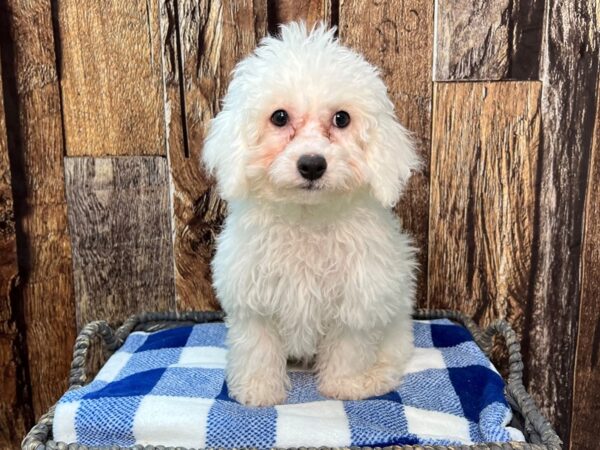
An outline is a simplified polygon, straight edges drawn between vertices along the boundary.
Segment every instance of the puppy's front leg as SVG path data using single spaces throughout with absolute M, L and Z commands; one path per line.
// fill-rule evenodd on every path
M 340 399 L 355 399 L 362 398 L 364 391 L 363 383 L 358 382 L 361 375 L 367 371 L 376 362 L 377 336 L 344 326 L 330 330 L 321 343 L 317 357 L 317 369 L 319 384 L 319 390 L 324 396 Z
M 399 384 L 407 363 L 412 354 L 413 346 L 412 324 L 409 316 L 402 315 L 382 329 L 358 330 L 345 329 L 337 330 L 326 338 L 318 356 L 319 390 L 325 396 L 343 400 L 356 400 L 384 394 L 395 388 Z
M 228 321 L 229 325 L 228 337 L 229 347 L 226 375 L 230 395 L 241 403 L 252 406 L 264 406 L 282 403 L 286 398 L 286 389 L 290 383 L 286 371 L 286 357 L 279 334 L 271 322 L 267 319 L 257 316 L 246 316 L 242 318 L 229 317 Z

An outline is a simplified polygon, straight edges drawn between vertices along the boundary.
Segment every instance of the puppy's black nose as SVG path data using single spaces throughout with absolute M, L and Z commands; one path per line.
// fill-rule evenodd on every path
M 326 159 L 323 156 L 311 154 L 306 154 L 308 155 L 303 155 L 298 159 L 297 166 L 299 172 L 302 176 L 304 178 L 312 181 L 320 178 L 324 173 L 326 171 L 327 165 Z

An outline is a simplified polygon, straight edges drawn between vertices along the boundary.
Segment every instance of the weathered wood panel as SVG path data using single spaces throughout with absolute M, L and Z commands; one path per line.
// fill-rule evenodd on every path
M 500 318 L 508 319 L 520 333 L 523 329 L 528 300 L 535 207 L 535 184 L 537 171 L 540 128 L 540 82 L 502 82 L 498 83 L 435 83 L 432 145 L 431 196 L 429 242 L 429 307 L 462 310 L 484 325 Z
M 60 53 L 60 67 L 66 149 L 68 156 L 138 155 L 165 155 L 163 108 L 163 97 L 160 52 L 160 32 L 158 20 L 157 2 L 146 0 L 115 0 L 86 2 L 85 8 L 79 0 L 63 0 L 55 3 Z
M 76 332 L 69 241 L 67 226 L 62 159 L 64 154 L 59 90 L 50 3 L 42 0 L 8 0 L 2 3 L 1 50 L 5 108 L 7 112 L 8 145 L 13 181 L 14 204 L 17 232 L 17 243 L 20 284 L 14 293 L 25 328 L 28 371 L 30 377 L 33 408 L 36 416 L 46 411 L 66 388 L 68 371 Z
M 172 243 L 170 221 L 168 170 L 166 157 L 75 158 L 67 157 L 65 161 L 65 171 L 67 198 L 69 203 L 69 226 L 72 239 L 74 276 L 77 310 L 77 322 L 79 327 L 92 320 L 120 321 L 138 311 L 175 310 Z
M 300 20 L 304 21 L 309 29 L 317 23 L 321 21 L 328 25 L 333 25 L 332 20 L 332 0 L 310 0 L 306 1 L 286 0 L 267 0 L 268 10 L 269 32 L 274 34 L 277 33 L 277 28 L 279 24 Z
M 220 100 L 226 91 L 231 71 L 238 60 L 252 51 L 260 38 L 266 34 L 266 0 L 225 1 L 183 0 L 162 0 L 160 9 L 163 46 L 163 62 L 167 105 L 168 149 L 172 189 L 176 289 L 178 309 L 214 309 L 218 307 L 211 284 L 209 263 L 214 251 L 214 240 L 221 226 L 226 206 L 219 198 L 201 167 L 200 156 L 207 124 L 219 110 Z
M 600 256 L 600 181 L 600 96 L 597 96 L 595 130 L 593 141 L 590 169 L 587 186 L 585 213 L 585 223 L 582 254 L 582 280 L 577 342 L 573 389 L 570 449 L 592 450 L 598 447 L 598 436 L 596 422 L 596 409 L 600 402 Z M 600 89 L 600 81 L 597 88 Z
M 362 53 L 371 62 L 380 68 L 401 123 L 414 133 L 419 142 L 419 149 L 424 162 L 423 172 L 413 176 L 402 199 L 396 208 L 406 230 L 415 237 L 416 243 L 421 251 L 419 260 L 421 267 L 418 290 L 418 305 L 424 305 L 426 300 L 427 284 L 426 280 L 429 186 L 429 168 L 432 85 L 433 2 L 426 0 L 417 0 L 410 2 L 395 0 L 383 2 L 367 2 L 356 0 L 340 0 L 339 33 L 341 41 Z
M 435 59 L 435 79 L 439 81 L 444 80 L 500 80 L 510 78 L 523 80 L 537 78 L 541 43 L 544 0 L 505 0 L 485 1 L 459 0 L 437 1 L 437 29 Z
M 13 288 L 17 281 L 18 272 L 17 259 L 15 227 L 11 186 L 11 175 L 7 142 L 7 133 L 3 100 L 3 89 L 0 83 L 0 379 L 4 381 L 0 385 L 0 448 L 17 448 L 28 426 L 27 407 L 27 399 L 24 392 L 23 385 L 25 380 L 18 380 L 23 378 L 22 355 L 19 349 L 21 345 L 21 337 L 17 325 L 16 311 L 13 305 Z
M 541 55 L 541 48 L 544 29 L 543 23 L 544 19 L 544 11 L 546 0 L 518 0 L 515 4 L 515 12 L 513 20 L 512 41 L 508 77 L 517 80 L 539 80 L 539 74 Z
M 544 39 L 542 65 L 542 138 L 538 186 L 537 221 L 534 249 L 532 256 L 533 266 L 530 306 L 523 347 L 527 363 L 526 375 L 529 389 L 537 402 L 551 419 L 565 443 L 569 440 L 571 398 L 573 385 L 573 372 L 580 289 L 580 263 L 584 208 L 584 195 L 589 165 L 597 93 L 598 65 L 600 54 L 599 3 L 591 0 L 572 0 L 567 2 L 547 1 L 545 22 L 547 29 Z

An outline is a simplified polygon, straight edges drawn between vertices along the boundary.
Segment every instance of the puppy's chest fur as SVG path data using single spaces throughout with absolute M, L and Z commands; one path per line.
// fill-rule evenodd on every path
M 394 238 L 398 234 L 392 220 L 371 211 L 348 216 L 344 220 L 331 223 L 292 222 L 284 220 L 249 222 L 247 216 L 234 214 L 228 217 L 213 265 L 213 269 L 225 268 L 227 273 L 216 274 L 216 285 L 223 307 L 229 315 L 250 310 L 274 322 L 280 334 L 288 356 L 299 359 L 307 359 L 314 355 L 323 336 L 340 321 L 340 312 L 357 310 L 355 303 L 362 301 L 361 294 L 372 273 L 393 272 L 401 263 L 401 256 L 395 251 Z M 235 297 L 246 285 L 247 298 Z M 231 282 L 239 284 L 229 293 L 228 286 Z
M 257 243 L 256 254 L 262 256 L 256 267 L 256 280 L 263 295 L 262 307 L 277 323 L 278 330 L 284 339 L 288 355 L 298 358 L 310 357 L 315 353 L 320 339 L 326 332 L 331 321 L 335 320 L 336 312 L 343 300 L 343 290 L 353 270 L 351 261 L 353 257 L 350 243 L 340 239 L 333 227 L 290 227 L 286 225 L 274 225 Z

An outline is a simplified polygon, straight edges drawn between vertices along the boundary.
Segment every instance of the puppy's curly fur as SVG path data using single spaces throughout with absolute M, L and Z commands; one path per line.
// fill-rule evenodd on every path
M 319 26 L 308 32 L 303 23 L 291 23 L 280 28 L 280 37 L 265 37 L 256 51 L 237 65 L 220 113 L 212 121 L 203 152 L 204 165 L 215 175 L 220 195 L 228 201 L 229 211 L 212 266 L 216 293 L 227 315 L 229 346 L 227 377 L 230 395 L 247 405 L 270 405 L 284 402 L 289 381 L 285 371 L 288 358 L 314 363 L 322 395 L 338 399 L 359 399 L 386 393 L 398 384 L 413 347 L 411 315 L 415 286 L 416 259 L 410 238 L 401 232 L 397 219 L 390 211 L 412 170 L 419 167 L 419 160 L 406 130 L 398 123 L 385 86 L 374 67 L 355 52 L 338 44 L 333 31 Z M 299 159 L 306 155 L 317 166 L 299 167 Z M 277 119 L 271 116 L 282 109 Z

